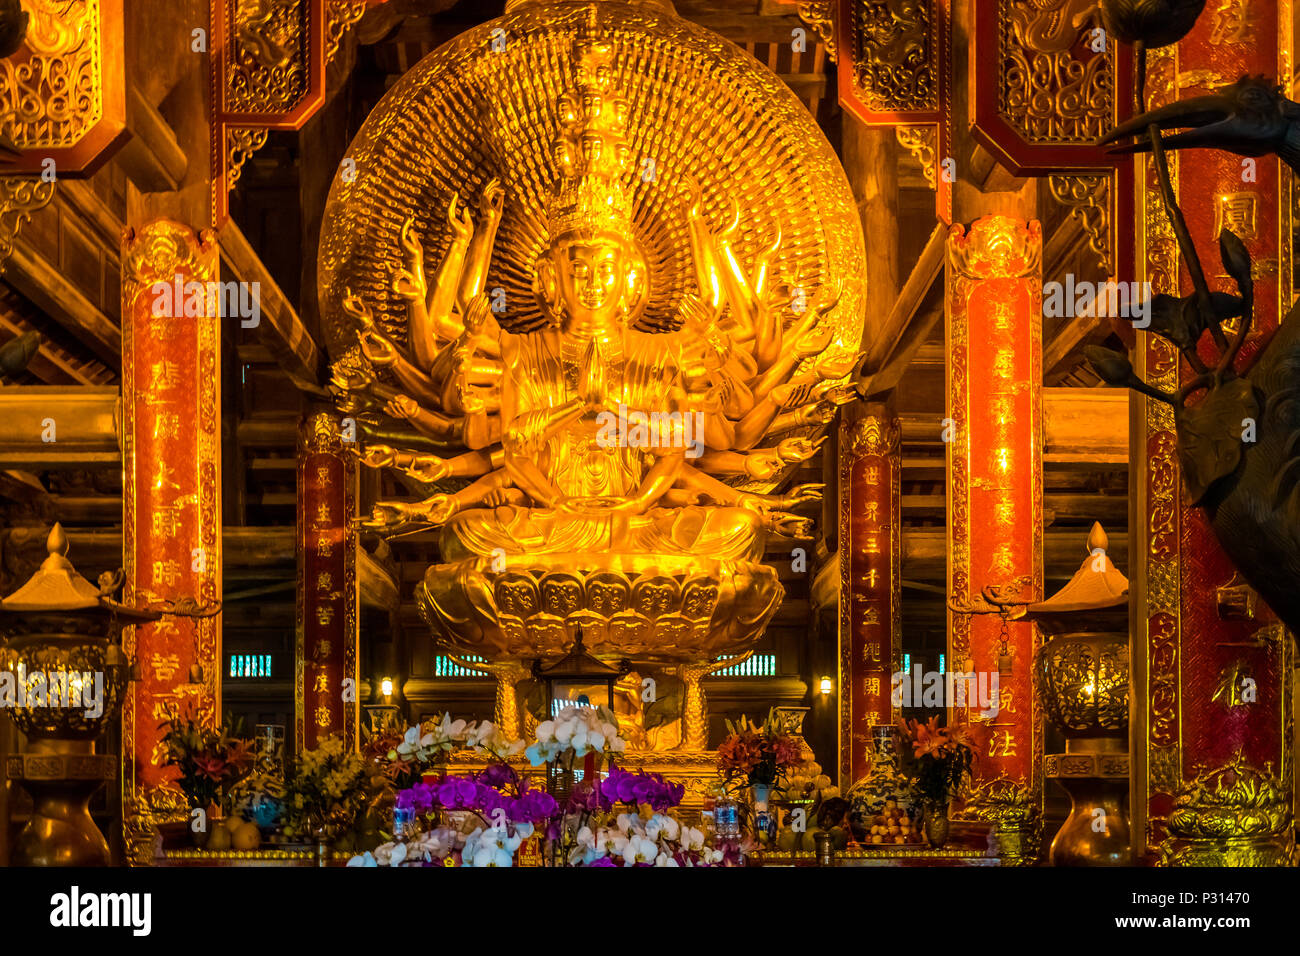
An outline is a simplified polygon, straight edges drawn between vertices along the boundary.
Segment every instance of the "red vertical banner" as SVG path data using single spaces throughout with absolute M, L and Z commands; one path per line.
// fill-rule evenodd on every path
M 900 530 L 900 424 L 884 406 L 871 405 L 863 416 L 842 422 L 840 437 L 840 527 L 841 581 L 840 620 L 840 781 L 845 788 L 866 775 L 872 762 L 872 726 L 893 724 L 895 714 L 891 704 L 891 679 L 899 664 L 901 627 Z
M 947 390 L 949 595 L 956 608 L 978 604 L 984 588 L 993 586 L 1027 601 L 1042 600 L 1042 433 L 1041 224 L 995 215 L 976 220 L 968 231 L 956 224 L 949 232 L 947 282 Z M 1031 663 L 1035 645 L 1034 626 L 1023 622 L 1005 624 L 999 615 L 949 611 L 949 668 L 976 677 L 970 688 L 988 687 L 983 700 L 976 690 L 948 703 L 952 721 L 976 727 L 980 748 L 975 758 L 971 785 L 957 818 L 991 823 L 997 832 L 1004 860 L 1021 863 L 1035 860 L 1042 799 L 1042 737 L 1032 689 Z
M 350 522 L 356 513 L 357 464 L 347 445 L 344 428 L 355 427 L 332 412 L 321 411 L 307 416 L 300 429 L 298 473 L 298 540 L 299 562 L 295 681 L 296 742 L 299 749 L 315 749 L 324 738 L 341 734 L 348 750 L 358 747 L 359 692 L 358 685 L 358 596 L 356 572 L 356 534 Z
M 126 576 L 124 602 L 136 606 L 187 597 L 209 606 L 221 599 L 220 421 L 218 247 L 210 230 L 198 235 L 178 222 L 159 220 L 125 234 L 122 246 L 122 437 L 124 468 L 123 559 Z M 124 649 L 138 667 L 140 679 L 130 684 L 122 712 L 124 824 L 130 860 L 149 861 L 155 824 L 187 818 L 186 798 L 175 782 L 175 768 L 163 768 L 162 723 L 174 717 L 195 717 L 213 728 L 220 722 L 221 628 L 219 616 L 204 618 L 169 617 L 125 631 Z
M 1291 639 L 1262 603 L 1251 600 L 1202 512 L 1188 501 L 1179 469 L 1174 414 L 1169 406 L 1139 397 L 1134 461 L 1139 513 L 1151 517 L 1135 530 L 1140 559 L 1134 592 L 1136 635 L 1134 751 L 1138 758 L 1135 791 L 1135 832 L 1145 839 L 1136 849 L 1171 865 L 1272 865 L 1290 859 L 1295 848 L 1290 821 L 1294 807 L 1291 743 Z M 1243 240 L 1254 264 L 1254 326 L 1236 361 L 1239 370 L 1252 361 L 1290 307 L 1292 298 L 1291 171 L 1273 155 L 1248 160 L 1224 151 L 1205 149 L 1169 154 L 1172 182 L 1212 289 L 1237 293 L 1219 263 L 1218 235 L 1226 227 Z M 1292 12 L 1290 0 L 1252 0 L 1209 7 L 1183 41 L 1149 54 L 1149 107 L 1209 93 L 1241 76 L 1260 76 L 1289 89 Z M 1194 290 L 1160 198 L 1153 160 L 1139 159 L 1139 263 L 1154 292 L 1188 296 Z M 1135 366 L 1151 384 L 1174 392 L 1195 374 L 1166 341 L 1148 334 L 1138 347 Z M 1201 357 L 1213 368 L 1220 355 L 1207 335 L 1201 342 Z

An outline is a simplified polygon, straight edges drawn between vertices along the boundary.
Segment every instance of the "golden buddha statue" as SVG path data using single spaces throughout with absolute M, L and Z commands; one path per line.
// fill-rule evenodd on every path
M 645 105 L 660 95 L 680 115 L 690 93 L 652 89 L 655 84 L 684 84 L 708 62 L 691 60 L 672 70 L 650 68 L 646 55 L 726 58 L 701 29 L 676 18 L 667 4 L 532 2 L 513 3 L 503 20 L 462 36 L 404 78 L 358 134 L 359 181 L 336 180 L 322 233 L 322 305 L 334 340 L 334 386 L 340 407 L 357 421 L 363 463 L 398 472 L 422 497 L 379 500 L 362 524 L 389 536 L 437 527 L 443 564 L 430 568 L 416 595 L 442 644 L 492 662 L 525 660 L 567 649 L 577 625 L 594 653 L 685 665 L 751 649 L 784 596 L 775 570 L 761 563 L 770 536 L 807 537 L 812 521 L 795 510 L 820 498 L 821 485 L 799 485 L 778 494 L 783 478 L 817 451 L 820 430 L 853 392 L 843 383 L 856 355 L 861 303 L 861 235 L 842 173 L 810 118 L 774 88 L 761 90 L 771 112 L 810 153 L 813 173 L 777 175 L 770 187 L 751 177 L 732 195 L 724 155 L 731 147 L 664 149 L 684 131 L 648 118 Z M 433 218 L 418 200 L 426 174 L 447 188 Z M 436 109 L 446 122 L 421 139 L 407 121 Z M 515 40 L 495 53 L 481 44 L 496 28 Z M 757 64 L 736 61 L 746 96 Z M 825 198 L 844 203 L 829 213 L 816 207 Z M 390 154 L 411 157 L 401 170 L 391 166 Z M 777 132 L 755 137 L 774 151 Z M 679 157 L 694 152 L 695 166 L 682 170 Z
M 477 479 L 465 488 L 417 502 L 379 502 L 368 526 L 380 530 L 420 523 L 442 525 L 441 548 L 448 562 L 499 555 L 612 552 L 710 556 L 725 560 L 760 561 L 767 530 L 799 534 L 809 523 L 787 510 L 819 495 L 820 485 L 800 486 L 787 496 L 769 496 L 738 490 L 717 477 L 731 473 L 797 462 L 813 454 L 815 443 L 797 438 L 757 452 L 751 448 L 771 426 L 790 388 L 815 384 L 813 372 L 790 384 L 797 362 L 823 351 L 831 333 L 818 325 L 825 311 L 814 309 L 784 337 L 776 305 L 764 300 L 764 275 L 747 276 L 696 220 L 701 287 L 726 291 L 733 327 L 720 327 L 720 306 L 689 298 L 689 331 L 662 333 L 636 329 L 651 277 L 634 232 L 622 180 L 629 160 L 622 119 L 628 107 L 609 90 L 610 46 L 591 42 L 577 53 L 577 91 L 559 103 L 563 124 L 553 150 L 561 181 L 548 210 L 548 243 L 534 265 L 536 295 L 550 323 L 539 331 L 516 335 L 500 330 L 480 289 L 501 207 L 501 185 L 493 179 L 485 190 L 477 229 L 452 205 L 449 218 L 458 232 L 429 290 L 418 244 L 407 238 L 407 266 L 396 282 L 409 301 L 410 359 L 368 321 L 357 305 L 362 353 L 375 365 L 388 364 L 409 391 L 390 400 L 387 409 L 434 439 L 453 435 L 440 409 L 463 412 L 460 434 L 500 440 L 451 460 L 427 455 L 399 463 L 389 446 L 371 447 L 363 457 L 368 464 L 399 467 L 418 477 L 458 475 Z M 792 428 L 821 415 L 787 416 Z

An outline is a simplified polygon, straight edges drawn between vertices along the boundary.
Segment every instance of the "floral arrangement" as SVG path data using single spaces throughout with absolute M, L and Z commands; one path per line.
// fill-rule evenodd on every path
M 403 735 L 391 730 L 372 735 L 362 751 L 366 758 L 379 766 L 383 774 L 399 789 L 408 788 L 420 781 L 425 772 L 445 766 L 453 752 L 460 749 L 469 749 L 502 761 L 520 752 L 524 745 L 523 741 L 509 741 L 490 721 L 479 723 L 452 719 L 450 714 L 443 714 L 441 719 L 408 728 Z
M 326 739 L 314 750 L 301 751 L 294 762 L 293 771 L 284 789 L 285 834 L 293 837 L 316 837 L 342 829 L 355 820 L 377 793 L 370 769 L 363 755 L 345 750 L 341 736 L 335 735 Z
M 533 788 L 503 759 L 476 773 L 444 776 L 440 781 L 417 782 L 395 794 L 395 809 L 415 818 L 441 818 L 440 824 L 424 832 L 402 837 L 351 859 L 348 866 L 434 865 L 446 860 L 473 867 L 512 866 L 515 854 L 526 841 L 544 836 L 562 849 L 560 858 L 572 866 L 707 866 L 728 862 L 727 850 L 707 847 L 703 831 L 683 825 L 668 813 L 682 801 L 685 788 L 657 774 L 632 772 L 614 765 L 602 779 L 597 772 L 569 792 L 561 803 L 551 794 Z M 595 755 L 612 755 L 626 749 L 611 713 L 603 709 L 565 708 L 552 720 L 539 725 L 536 740 L 525 749 L 533 764 L 550 763 L 572 768 L 574 759 Z M 522 742 L 495 741 L 486 747 L 509 755 L 524 749 Z M 448 825 L 462 815 L 474 818 L 472 831 L 463 820 L 460 826 Z
M 912 743 L 912 754 L 909 758 L 904 747 L 901 763 L 903 771 L 915 779 L 915 788 L 921 799 L 933 806 L 945 805 L 971 766 L 975 742 L 968 727 L 962 726 L 952 728 L 939 726 L 936 718 L 931 718 L 924 724 L 913 719 L 904 721 L 900 719 L 897 726 L 903 739 Z
M 248 741 L 232 737 L 227 729 L 214 730 L 191 719 L 172 719 L 159 726 L 168 728 L 161 742 L 167 755 L 163 766 L 176 766 L 180 769 L 179 786 L 185 794 L 190 807 L 206 809 L 213 804 L 220 804 L 228 791 L 252 770 L 254 758 Z
M 566 769 L 573 769 L 573 760 L 591 753 L 610 757 L 626 750 L 626 741 L 619 736 L 616 716 L 606 707 L 583 707 L 569 706 L 560 710 L 554 719 L 541 722 L 537 727 L 536 741 L 524 750 L 533 766 L 558 763 Z
M 757 727 L 745 717 L 735 724 L 726 720 L 728 735 L 718 747 L 717 765 L 729 789 L 737 789 L 742 785 L 767 787 L 780 790 L 790 770 L 803 762 L 798 741 L 792 736 L 783 732 L 774 712 L 770 711 L 763 724 Z
M 512 779 L 506 780 L 491 767 L 475 775 L 467 777 L 448 777 L 440 783 L 432 784 L 419 783 L 397 794 L 396 807 L 418 813 L 428 813 L 436 809 L 449 810 L 466 810 L 480 817 L 485 825 L 501 828 L 511 824 L 528 823 L 549 819 L 557 810 L 556 800 L 546 792 L 529 788 L 528 782 L 519 778 L 508 765 L 497 765 L 510 773 Z
M 674 818 L 661 813 L 625 813 L 617 814 L 612 826 L 582 827 L 577 833 L 576 844 L 570 852 L 569 861 L 571 865 L 593 867 L 687 867 L 717 865 L 724 862 L 725 850 L 706 846 L 704 834 L 701 830 L 682 825 Z

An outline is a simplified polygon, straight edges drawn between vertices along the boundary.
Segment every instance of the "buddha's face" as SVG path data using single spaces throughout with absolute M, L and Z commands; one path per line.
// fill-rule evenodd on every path
M 620 320 L 624 300 L 629 291 L 629 270 L 631 263 L 625 245 L 616 239 L 597 236 L 590 238 L 576 238 L 558 243 L 552 251 L 552 259 L 566 327 L 589 328 L 604 328 Z

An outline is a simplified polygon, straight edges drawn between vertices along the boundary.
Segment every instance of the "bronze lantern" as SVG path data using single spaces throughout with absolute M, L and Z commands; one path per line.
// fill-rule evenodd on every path
M 8 713 L 27 740 L 23 752 L 6 758 L 6 777 L 20 783 L 33 799 L 33 813 L 14 844 L 11 862 L 15 865 L 54 866 L 96 866 L 109 864 L 109 847 L 89 814 L 89 800 L 104 782 L 114 780 L 119 757 L 96 753 L 96 743 L 119 710 L 132 669 L 119 643 L 122 626 L 160 619 L 162 613 L 127 608 L 111 600 L 123 581 L 121 573 L 101 576 L 99 588 L 78 574 L 67 558 L 69 543 L 60 525 L 56 524 L 47 538 L 48 556 L 30 580 L 0 603 L 0 693 Z
M 1054 866 L 1121 866 L 1131 864 L 1128 803 L 1129 774 L 1128 733 L 1129 701 L 1129 648 L 1127 628 L 1128 582 L 1106 555 L 1108 540 L 1100 525 L 1095 522 L 1088 538 L 1088 555 L 1071 580 L 1052 597 L 1026 608 L 1025 617 L 1038 625 L 1045 638 L 1034 659 L 1035 688 L 1045 713 L 1065 740 L 1064 753 L 1044 754 L 1044 776 L 1057 780 L 1071 797 L 1071 812 L 1051 843 L 1050 860 Z

